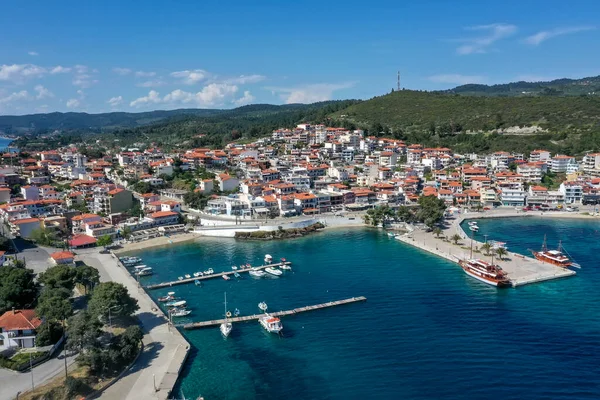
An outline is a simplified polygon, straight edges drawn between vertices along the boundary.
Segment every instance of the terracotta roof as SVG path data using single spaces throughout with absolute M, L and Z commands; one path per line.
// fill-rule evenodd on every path
M 27 218 L 25 219 L 20 219 L 13 222 L 14 224 L 19 225 L 29 223 L 38 222 L 39 224 L 40 220 L 39 218 Z
M 74 258 L 75 255 L 72 252 L 68 251 L 63 251 L 59 252 L 56 252 L 51 254 L 50 257 L 55 260 L 70 259 Z
M 37 316 L 34 309 L 25 309 L 21 310 L 7 311 L 0 318 L 0 328 L 6 331 L 37 329 L 42 324 L 42 320 Z
M 71 219 L 74 221 L 79 221 L 90 218 L 99 218 L 100 216 L 96 214 L 86 213 L 87 214 L 83 214 L 75 216 Z
M 151 214 L 152 219 L 153 218 L 157 218 L 173 216 L 178 215 L 178 213 L 170 211 L 161 211 Z
M 98 241 L 95 238 L 84 234 L 81 234 L 73 236 L 71 240 L 69 240 L 69 245 L 72 247 L 78 247 L 93 244 L 94 244 Z

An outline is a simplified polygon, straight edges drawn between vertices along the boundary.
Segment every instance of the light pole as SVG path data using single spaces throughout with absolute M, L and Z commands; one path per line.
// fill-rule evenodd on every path
M 33 373 L 32 360 L 32 356 L 30 351 L 29 356 L 30 370 L 31 376 L 31 380 L 32 390 L 34 390 L 34 378 Z
M 107 307 L 108 311 L 109 321 L 109 327 L 112 332 L 112 323 L 111 310 L 116 309 L 120 309 L 120 307 L 118 306 L 113 306 L 111 307 Z

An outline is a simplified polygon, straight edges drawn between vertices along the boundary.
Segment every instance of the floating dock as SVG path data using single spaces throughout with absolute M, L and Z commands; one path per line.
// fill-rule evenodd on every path
M 228 271 L 215 273 L 213 274 L 196 277 L 186 278 L 181 280 L 177 280 L 173 281 L 160 283 L 146 286 L 146 289 L 156 289 L 174 286 L 183 284 L 192 283 L 196 280 L 200 281 L 217 278 L 224 276 L 234 275 L 236 272 L 241 273 L 248 272 L 254 269 L 264 269 L 270 267 L 280 267 L 286 265 L 291 265 L 291 262 L 286 261 L 278 263 L 246 268 L 242 269 Z
M 302 307 L 291 310 L 281 311 L 268 314 L 275 317 L 294 315 L 299 313 L 334 307 L 346 304 L 367 301 L 366 297 L 362 296 L 335 301 L 310 306 Z M 255 320 L 257 320 L 265 314 L 256 314 L 252 315 L 231 318 L 196 322 L 177 326 L 183 326 L 184 329 L 197 329 L 217 326 L 223 323 L 228 322 L 234 323 L 235 322 L 245 322 Z

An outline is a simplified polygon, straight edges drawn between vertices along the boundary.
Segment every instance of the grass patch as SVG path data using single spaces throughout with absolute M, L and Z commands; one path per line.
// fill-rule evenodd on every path
M 42 357 L 48 354 L 47 352 L 30 352 L 32 353 L 24 352 L 20 352 L 9 359 L 12 361 L 17 364 L 26 363 L 24 362 L 29 362 L 31 356 L 32 361 L 33 360 L 37 358 Z

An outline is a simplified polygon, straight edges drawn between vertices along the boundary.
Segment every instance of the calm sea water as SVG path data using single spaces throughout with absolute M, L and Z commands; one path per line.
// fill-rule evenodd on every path
M 329 231 L 292 241 L 241 242 L 230 239 L 203 239 L 197 243 L 137 252 L 157 272 L 146 283 L 175 279 L 180 275 L 211 267 L 220 271 L 244 263 L 260 264 L 266 253 L 293 261 L 293 272 L 274 279 L 212 280 L 200 287 L 185 285 L 174 288 L 178 295 L 186 299 L 194 313 L 182 322 L 218 318 L 224 313 L 223 292 L 227 292 L 229 308 L 248 314 L 257 312 L 257 302 L 266 301 L 272 311 L 362 295 L 369 301 L 283 318 L 284 338 L 266 333 L 257 322 L 235 324 L 231 337 L 223 340 L 218 328 L 182 332 L 195 347 L 178 384 L 177 392 L 193 399 L 202 394 L 207 399 L 598 399 L 600 389 L 598 345 L 600 341 L 600 273 L 596 258 L 600 251 L 598 222 L 502 219 L 481 221 L 481 233 L 489 233 L 491 239 L 506 240 L 512 250 L 525 253 L 528 248 L 538 248 L 545 232 L 551 245 L 561 237 L 565 246 L 583 267 L 576 277 L 500 291 L 467 277 L 458 266 L 403 244 L 378 231 L 365 229 Z M 167 289 L 150 292 L 155 297 L 166 294 Z
M 13 140 L 14 139 L 9 139 L 0 137 L 0 149 L 6 149 Z

